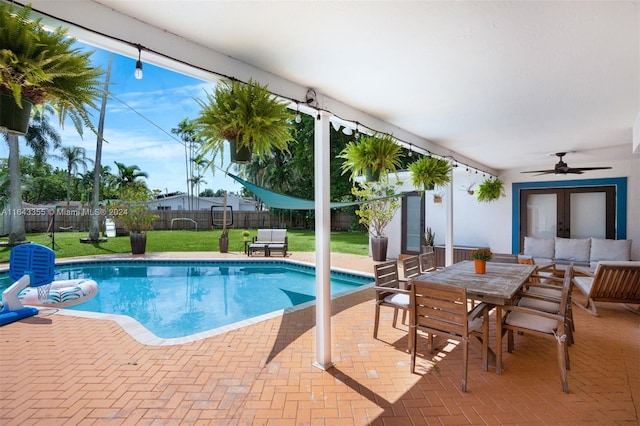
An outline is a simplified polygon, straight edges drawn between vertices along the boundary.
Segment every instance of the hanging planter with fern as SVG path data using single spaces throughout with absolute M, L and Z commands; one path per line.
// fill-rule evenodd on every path
M 288 103 L 278 99 L 268 91 L 267 86 L 250 79 L 247 84 L 238 81 L 224 82 L 217 85 L 213 93 L 206 93 L 206 100 L 196 99 L 201 108 L 196 123 L 198 127 L 198 136 L 205 139 L 201 151 L 215 158 L 219 153 L 222 161 L 224 150 L 224 140 L 229 142 L 232 161 L 239 163 L 250 162 L 252 154 L 262 158 L 272 156 L 272 148 L 282 151 L 288 152 L 288 142 L 292 140 L 291 132 L 294 115 L 288 108 Z
M 378 181 L 382 175 L 386 175 L 390 172 L 394 172 L 401 166 L 400 154 L 401 148 L 390 135 L 382 135 L 376 134 L 371 136 L 363 136 L 359 140 L 348 143 L 338 157 L 345 160 L 342 165 L 343 174 L 350 171 L 352 179 L 360 175 L 364 175 L 367 181 Z
M 423 190 L 432 190 L 438 187 L 444 186 L 450 182 L 451 178 L 451 166 L 449 162 L 443 159 L 428 156 L 424 156 L 408 165 L 411 176 L 411 181 L 415 188 L 420 188 Z
M 476 190 L 477 198 L 478 202 L 491 202 L 505 196 L 504 189 L 504 184 L 502 180 L 496 177 L 487 179 L 480 184 Z

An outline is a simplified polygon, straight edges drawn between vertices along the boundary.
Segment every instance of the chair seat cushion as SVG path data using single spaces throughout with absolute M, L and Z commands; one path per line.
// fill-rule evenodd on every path
M 594 277 L 579 276 L 575 276 L 573 279 L 574 284 L 576 285 L 583 294 L 587 295 L 589 294 L 594 281 Z
M 395 293 L 397 294 L 391 294 L 386 297 L 385 296 L 384 302 L 386 303 L 400 306 L 405 307 L 408 309 L 410 304 L 410 296 L 407 294 L 399 294 Z
M 559 303 L 543 300 L 527 297 L 523 297 L 518 301 L 517 305 L 524 307 L 538 310 L 551 313 L 558 313 L 560 308 L 560 304 Z
M 522 312 L 513 311 L 508 313 L 505 320 L 506 323 L 512 326 L 525 328 L 551 334 L 557 329 L 558 321 Z

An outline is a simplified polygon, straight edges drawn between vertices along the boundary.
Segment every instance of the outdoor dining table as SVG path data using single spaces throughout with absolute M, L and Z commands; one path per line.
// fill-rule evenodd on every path
M 475 274 L 474 262 L 469 260 L 459 262 L 441 269 L 414 277 L 411 281 L 422 281 L 439 284 L 450 285 L 465 288 L 469 299 L 487 303 L 496 306 L 496 321 L 502 321 L 502 312 L 500 306 L 511 304 L 515 296 L 536 269 L 537 265 L 529 265 L 493 262 L 487 262 L 485 274 Z M 495 366 L 495 352 L 489 349 L 489 364 Z

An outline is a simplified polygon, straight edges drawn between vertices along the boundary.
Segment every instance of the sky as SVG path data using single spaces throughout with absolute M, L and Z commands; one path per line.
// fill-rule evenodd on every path
M 116 98 L 108 100 L 105 117 L 104 139 L 101 165 L 110 167 L 112 173 L 117 174 L 116 160 L 128 166 L 136 165 L 150 176 L 146 180 L 148 188 L 170 193 L 178 191 L 187 192 L 184 147 L 172 132 L 184 118 L 195 119 L 200 109 L 195 98 L 204 99 L 206 91 L 213 90 L 213 84 L 145 63 L 143 54 L 143 77 L 140 81 L 134 77 L 135 59 L 114 54 L 109 89 Z M 72 123 L 68 122 L 60 132 L 63 146 L 79 146 L 85 148 L 89 159 L 95 160 L 96 136 L 89 129 L 85 130 L 83 138 L 79 136 Z M 215 190 L 222 189 L 239 193 L 243 187 L 218 169 L 215 175 L 209 170 L 204 173 L 205 184 L 201 184 L 200 191 L 209 188 Z M 80 48 L 93 50 L 92 61 L 106 71 L 108 63 L 109 52 L 79 43 Z M 50 157 L 47 162 L 66 171 L 65 162 Z M 21 141 L 20 155 L 32 155 L 31 150 L 25 146 L 23 137 Z M 0 158 L 8 158 L 8 145 L 3 143 L 0 147 Z M 99 111 L 95 111 L 92 122 L 98 127 Z M 228 165 L 228 149 L 225 156 L 223 168 Z M 57 125 L 57 117 L 51 117 L 52 124 Z M 220 166 L 219 157 L 215 165 Z

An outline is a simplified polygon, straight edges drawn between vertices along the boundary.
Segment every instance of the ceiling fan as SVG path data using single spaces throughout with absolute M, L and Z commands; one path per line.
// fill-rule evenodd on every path
M 520 172 L 523 173 L 536 173 L 540 175 L 547 174 L 581 174 L 586 171 L 597 170 L 610 169 L 613 167 L 590 167 L 572 168 L 567 165 L 562 158 L 568 153 L 564 152 L 554 153 L 559 158 L 559 162 L 555 165 L 553 169 L 542 170 L 528 171 Z

